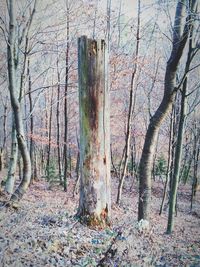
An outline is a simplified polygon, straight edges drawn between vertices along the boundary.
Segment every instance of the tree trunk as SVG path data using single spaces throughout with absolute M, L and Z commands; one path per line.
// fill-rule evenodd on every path
M 166 196 L 167 196 L 167 192 L 169 181 L 171 169 L 170 166 L 171 168 L 172 154 L 172 141 L 173 125 L 173 112 L 174 114 L 173 109 L 175 108 L 172 108 L 172 110 L 170 118 L 170 123 L 169 136 L 168 153 L 168 160 L 167 165 L 166 178 L 163 191 L 163 195 L 161 204 L 159 214 L 160 216 L 162 213 L 165 202 Z
M 35 166 L 34 161 L 34 143 L 33 139 L 34 129 L 34 121 L 33 114 L 31 114 L 33 110 L 33 104 L 31 92 L 31 83 L 30 66 L 30 60 L 28 59 L 27 73 L 28 79 L 28 88 L 29 106 L 29 111 L 31 115 L 30 116 L 30 159 L 32 164 L 31 177 L 32 182 L 34 178 L 34 170 Z
M 185 1 L 179 1 L 177 5 L 174 24 L 173 35 L 173 39 L 172 50 L 171 55 L 167 63 L 166 71 L 165 75 L 164 94 L 162 101 L 152 118 L 150 120 L 146 135 L 141 158 L 140 162 L 139 173 L 140 178 L 139 191 L 139 197 L 138 218 L 139 222 L 142 219 L 149 220 L 150 207 L 151 193 L 151 174 L 154 152 L 155 154 L 155 146 L 159 129 L 167 114 L 171 107 L 174 100 L 174 96 L 177 90 L 176 85 L 176 74 L 178 65 L 180 60 L 183 53 L 184 48 L 187 41 L 191 24 L 187 22 L 190 21 L 190 15 L 187 17 L 185 25 L 182 31 L 185 11 Z
M 105 43 L 102 39 L 97 41 L 89 39 L 85 36 L 82 36 L 78 41 L 79 83 L 79 98 L 80 120 L 80 167 L 81 175 L 80 196 L 78 214 L 83 222 L 91 226 L 103 226 L 107 224 L 110 216 L 110 205 L 111 200 L 110 189 L 110 134 L 109 123 L 110 119 L 109 104 L 109 94 L 107 80 L 107 65 L 105 53 Z
M 3 148 L 0 148 L 0 171 L 2 171 L 4 167 L 3 164 L 4 166 L 3 161 Z
M 6 95 L 6 100 L 4 106 L 3 124 L 3 144 L 0 150 L 0 171 L 2 171 L 4 167 L 4 155 L 8 156 L 7 155 L 7 149 L 6 145 L 7 137 L 7 126 L 8 104 L 8 98 Z
M 53 88 L 52 90 L 51 96 L 50 107 L 49 122 L 49 128 L 48 132 L 49 130 L 48 141 L 47 157 L 47 164 L 46 168 L 47 176 L 47 180 L 50 180 L 50 169 L 51 165 L 50 167 L 51 152 L 52 130 L 52 120 L 53 104 Z
M 176 146 L 175 157 L 173 174 L 172 181 L 170 196 L 169 207 L 168 221 L 167 232 L 168 233 L 170 234 L 172 232 L 174 223 L 173 221 L 173 217 L 175 210 L 177 195 L 178 184 L 179 178 L 180 168 L 182 152 L 182 146 L 184 133 L 184 129 L 186 114 L 186 91 L 184 90 L 185 91 L 183 95 L 182 96 L 181 107 L 181 111 L 179 123 L 177 141 Z
M 57 77 L 58 81 L 57 96 L 57 104 L 56 111 L 57 127 L 57 148 L 58 160 L 58 164 L 59 174 L 60 184 L 62 184 L 62 170 L 61 157 L 60 140 L 60 75 L 59 71 L 58 60 L 57 61 Z
M 64 162 L 64 174 L 63 181 L 64 191 L 67 191 L 67 182 L 68 164 L 68 103 L 67 99 L 68 95 L 68 90 L 69 72 L 69 5 L 68 0 L 67 1 L 67 45 L 65 63 L 66 63 L 65 84 L 65 92 L 64 97 L 65 95 L 64 102 L 64 146 L 63 150 Z
M 194 131 L 194 136 L 193 153 L 193 160 L 194 164 L 193 169 L 193 179 L 192 183 L 191 198 L 191 203 L 190 208 L 192 211 L 193 207 L 193 202 L 196 195 L 196 193 L 198 186 L 198 166 L 199 162 L 200 146 L 200 130 L 198 128 L 197 123 L 195 118 L 193 133 Z
M 7 134 L 7 119 L 8 115 L 7 117 L 8 113 L 8 97 L 7 95 L 6 100 L 4 107 L 4 112 L 3 127 L 3 135 L 4 133 L 3 142 L 3 150 L 4 150 L 6 146 Z
M 8 176 L 6 181 L 5 190 L 10 194 L 12 194 L 14 190 L 14 186 L 16 177 L 15 176 L 17 164 L 18 152 L 18 146 L 17 142 L 15 126 L 13 121 L 12 130 L 12 137 L 11 152 L 9 165 Z

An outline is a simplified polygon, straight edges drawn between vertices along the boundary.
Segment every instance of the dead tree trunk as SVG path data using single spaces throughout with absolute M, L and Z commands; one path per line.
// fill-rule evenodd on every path
M 109 110 L 109 95 L 106 76 L 107 72 L 106 68 L 107 66 L 105 52 L 105 44 L 104 40 L 99 40 L 97 41 L 89 39 L 85 36 L 82 36 L 78 41 L 79 83 L 79 98 L 80 120 L 80 166 L 81 176 L 80 195 L 78 215 L 82 221 L 91 226 L 103 226 L 107 224 L 110 216 L 110 204 L 111 200 L 110 191 L 110 134 L 109 123 L 110 119 Z

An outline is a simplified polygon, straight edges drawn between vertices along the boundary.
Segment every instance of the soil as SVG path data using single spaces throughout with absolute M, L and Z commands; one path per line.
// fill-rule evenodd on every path
M 138 226 L 137 219 L 138 194 L 137 185 L 135 185 L 130 192 L 130 185 L 132 182 L 127 179 L 123 193 L 122 205 L 119 207 L 115 204 L 117 188 L 117 182 L 114 177 L 112 180 L 112 196 L 113 200 L 112 209 L 112 226 L 99 230 L 92 229 L 80 223 L 75 215 L 78 207 L 78 194 L 74 198 L 72 195 L 74 184 L 74 180 L 70 179 L 67 193 L 63 192 L 62 188 L 58 186 L 53 186 L 50 190 L 47 181 L 41 180 L 31 185 L 27 193 L 21 201 L 19 207 L 14 209 L 5 207 L 2 202 L 0 209 L 0 266 L 5 267 L 9 266 L 18 267 L 24 266 L 28 267 L 53 266 L 123 266 L 200 266 L 200 194 L 198 191 L 192 213 L 190 210 L 190 194 L 191 188 L 187 185 L 180 185 L 178 198 L 177 213 L 174 232 L 170 235 L 166 235 L 167 215 L 167 207 L 164 208 L 163 214 L 159 216 L 159 210 L 161 201 L 163 186 L 162 182 L 158 181 L 153 183 L 150 228 L 141 230 Z M 5 201 L 5 194 L 2 193 L 0 200 Z

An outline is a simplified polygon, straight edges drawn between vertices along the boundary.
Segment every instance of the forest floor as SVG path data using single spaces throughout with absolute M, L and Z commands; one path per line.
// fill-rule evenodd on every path
M 178 199 L 178 213 L 175 219 L 175 229 L 172 235 L 165 234 L 167 222 L 167 211 L 165 210 L 162 216 L 158 216 L 161 201 L 163 184 L 159 182 L 154 183 L 152 201 L 150 230 L 141 232 L 137 227 L 137 208 L 138 198 L 137 185 L 130 191 L 130 184 L 127 180 L 123 194 L 122 205 L 119 207 L 114 204 L 116 198 L 117 184 L 115 179 L 112 180 L 113 203 L 112 206 L 112 226 L 102 230 L 97 230 L 91 229 L 79 223 L 75 215 L 78 204 L 78 194 L 73 199 L 72 194 L 74 182 L 71 178 L 67 193 L 62 191 L 62 188 L 54 187 L 49 190 L 47 181 L 42 180 L 33 184 L 21 202 L 20 207 L 16 210 L 10 208 L 0 207 L 0 266 L 3 267 L 11 266 L 15 267 L 66 266 L 184 266 L 200 266 L 200 195 L 199 191 L 194 207 L 193 212 L 190 212 L 190 190 L 189 186 L 180 185 Z M 5 196 L 1 196 L 1 201 Z

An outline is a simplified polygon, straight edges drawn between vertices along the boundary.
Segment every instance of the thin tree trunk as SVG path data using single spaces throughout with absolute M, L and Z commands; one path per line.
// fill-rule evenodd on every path
M 77 189 L 79 185 L 80 179 L 79 171 L 80 169 L 80 152 L 78 149 L 77 157 L 76 166 L 75 170 L 76 168 L 76 180 L 73 192 L 73 197 L 74 197 L 78 190 Z
M 4 133 L 3 142 L 3 151 L 6 147 L 7 133 L 7 121 L 8 105 L 8 97 L 6 97 L 6 101 L 4 107 L 4 112 L 3 127 L 3 135 Z
M 191 203 L 190 208 L 192 211 L 193 207 L 193 202 L 196 195 L 196 193 L 198 185 L 198 170 L 199 156 L 200 150 L 199 137 L 200 132 L 198 132 L 197 128 L 197 124 L 195 119 L 194 132 L 194 137 L 193 154 L 193 160 L 194 164 L 193 169 L 193 179 L 192 183 L 191 198 Z
M 64 176 L 63 181 L 64 191 L 67 191 L 67 182 L 68 164 L 68 103 L 67 99 L 68 95 L 68 90 L 69 72 L 69 5 L 68 0 L 67 1 L 67 45 L 65 62 L 66 66 L 65 65 L 66 70 L 65 77 L 65 90 L 64 97 L 65 95 L 64 102 L 64 146 L 63 150 L 64 162 Z
M 114 172 L 114 176 L 118 177 L 116 176 L 118 176 L 118 172 L 116 167 L 114 163 L 113 153 L 112 146 L 111 144 L 110 146 L 111 160 L 111 165 L 112 167 Z
M 12 130 L 12 137 L 11 152 L 9 166 L 8 174 L 5 187 L 6 192 L 9 192 L 7 193 L 12 194 L 14 191 L 14 187 L 16 176 L 17 159 L 18 157 L 18 147 L 16 135 L 16 130 L 13 121 Z
M 2 171 L 4 167 L 4 155 L 7 154 L 7 149 L 6 145 L 7 137 L 7 121 L 8 105 L 8 97 L 6 97 L 6 100 L 4 106 L 3 124 L 3 143 L 1 148 L 0 149 L 0 171 Z
M 58 164 L 59 174 L 60 184 L 62 184 L 62 170 L 61 157 L 60 140 L 60 75 L 58 65 L 58 59 L 57 62 L 57 77 L 58 81 L 57 98 L 57 104 L 56 111 L 57 127 L 57 148 L 58 160 Z
M 69 175 L 71 179 L 72 177 L 72 161 L 71 150 L 69 146 L 68 152 L 68 156 L 69 164 L 68 163 L 69 167 Z
M 169 181 L 171 170 L 170 166 L 171 168 L 172 152 L 171 154 L 172 150 L 172 140 L 173 124 L 173 109 L 175 108 L 172 108 L 172 110 L 170 120 L 169 138 L 168 151 L 168 160 L 167 167 L 166 178 L 163 191 L 163 195 L 161 204 L 160 208 L 159 215 L 161 215 L 163 210 L 163 206 L 164 206 L 167 194 L 167 192 Z
M 49 130 L 48 143 L 47 158 L 47 164 L 46 168 L 47 176 L 47 180 L 50 180 L 50 168 L 51 152 L 51 143 L 52 139 L 51 141 L 52 135 L 52 120 L 53 104 L 53 88 L 52 91 L 51 96 L 50 107 L 49 122 Z
M 39 180 L 39 171 L 38 160 L 38 156 L 35 148 L 34 150 L 34 171 L 33 169 L 34 173 L 34 180 L 37 181 Z
M 0 171 L 2 171 L 4 167 L 3 160 L 4 162 L 3 156 L 4 155 L 3 151 L 4 153 L 3 148 L 0 148 Z
M 169 209 L 168 221 L 167 232 L 168 233 L 170 234 L 172 232 L 174 223 L 173 221 L 173 217 L 175 210 L 177 194 L 178 185 L 180 168 L 182 151 L 182 145 L 183 141 L 184 129 L 186 114 L 186 99 L 185 95 L 186 94 L 182 95 L 181 111 L 179 123 L 177 141 L 176 146 L 175 157 L 174 168 L 172 181 L 172 185 L 170 194 Z
M 28 88 L 29 106 L 29 111 L 31 115 L 30 116 L 30 157 L 32 169 L 31 172 L 31 178 L 32 182 L 34 178 L 34 160 L 34 143 L 33 139 L 34 129 L 34 121 L 33 114 L 31 114 L 33 109 L 32 95 L 31 92 L 31 83 L 30 66 L 30 60 L 28 59 L 27 71 L 28 81 Z

